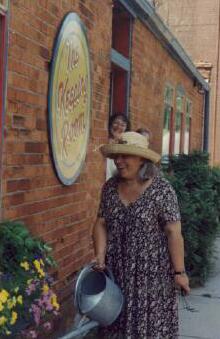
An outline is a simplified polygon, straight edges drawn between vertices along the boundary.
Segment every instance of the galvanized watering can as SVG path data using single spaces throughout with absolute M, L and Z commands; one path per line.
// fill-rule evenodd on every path
M 100 325 L 103 326 L 107 326 L 113 323 L 118 317 L 123 307 L 124 299 L 121 290 L 115 283 L 112 273 L 107 267 L 105 271 L 95 271 L 93 268 L 94 264 L 89 264 L 82 269 L 78 276 L 75 287 L 75 306 L 78 312 L 75 318 L 75 323 L 77 322 L 75 329 L 67 335 L 60 339 L 68 339 L 73 338 L 83 333 L 87 333 L 90 329 Z

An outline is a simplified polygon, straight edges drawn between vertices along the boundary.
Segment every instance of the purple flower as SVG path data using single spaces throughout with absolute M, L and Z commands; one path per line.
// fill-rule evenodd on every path
M 37 338 L 37 336 L 38 336 L 36 331 L 34 330 L 24 330 L 26 331 L 22 331 L 21 333 L 24 338 Z
M 34 304 L 32 304 L 31 309 L 30 309 L 33 314 L 34 320 L 37 326 L 38 325 L 40 324 L 41 313 L 41 311 L 40 307 Z
M 54 278 L 50 276 L 48 276 L 47 279 L 48 284 L 50 285 L 54 282 Z
M 29 334 L 30 338 L 37 338 L 37 332 L 34 330 L 30 330 L 28 334 Z
M 36 285 L 33 281 L 28 287 L 27 289 L 26 287 L 26 292 L 29 297 L 32 293 L 33 292 L 36 290 Z
M 50 289 L 47 293 L 42 294 L 40 300 L 39 298 L 38 304 L 41 308 L 45 308 L 47 312 L 48 311 L 52 311 L 53 309 L 53 305 L 51 303 L 51 297 L 53 293 Z

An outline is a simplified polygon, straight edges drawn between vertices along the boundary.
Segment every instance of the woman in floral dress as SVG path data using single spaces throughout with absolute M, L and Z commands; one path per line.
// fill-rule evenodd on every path
M 101 338 L 130 339 L 176 339 L 178 335 L 177 286 L 189 294 L 189 281 L 184 269 L 184 252 L 179 210 L 176 195 L 169 183 L 157 173 L 153 164 L 160 160 L 160 156 L 148 148 L 146 137 L 134 132 L 124 132 L 118 144 L 105 145 L 101 147 L 102 154 L 114 159 L 118 171 L 118 175 L 108 180 L 103 187 L 99 213 L 93 234 L 96 259 L 96 268 L 102 270 L 107 265 L 112 269 L 116 281 L 121 288 L 125 297 L 125 304 L 122 312 L 118 319 L 110 326 L 101 330 Z

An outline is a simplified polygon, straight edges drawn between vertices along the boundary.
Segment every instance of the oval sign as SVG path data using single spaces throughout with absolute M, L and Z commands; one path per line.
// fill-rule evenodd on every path
M 50 139 L 54 163 L 57 174 L 59 178 L 64 185 L 71 185 L 76 179 L 80 173 L 85 160 L 88 142 L 90 127 L 91 89 L 90 61 L 89 48 L 84 25 L 76 13 L 69 13 L 65 18 L 60 29 L 55 45 L 52 61 L 49 85 L 49 119 Z

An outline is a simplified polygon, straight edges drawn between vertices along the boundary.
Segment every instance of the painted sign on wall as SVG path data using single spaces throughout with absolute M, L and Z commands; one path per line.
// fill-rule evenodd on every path
M 54 163 L 57 174 L 62 183 L 66 185 L 71 185 L 76 179 L 80 173 L 85 160 L 89 135 L 90 125 L 91 93 L 90 58 L 89 53 L 89 49 L 84 25 L 76 13 L 69 13 L 65 18 L 63 22 L 57 38 L 53 55 L 49 87 L 49 116 L 50 138 Z

